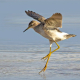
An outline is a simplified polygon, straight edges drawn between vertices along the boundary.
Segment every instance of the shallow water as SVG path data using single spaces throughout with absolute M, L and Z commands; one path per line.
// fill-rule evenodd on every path
M 70 80 L 76 80 L 74 79 L 79 80 L 80 78 L 80 63 L 79 65 L 80 61 L 80 45 L 78 44 L 71 45 L 67 44 L 64 47 L 64 44 L 60 43 L 60 45 L 62 45 L 60 50 L 57 51 L 52 54 L 50 58 L 50 61 L 49 61 L 47 70 L 43 73 L 39 74 L 38 73 L 44 66 L 46 62 L 46 61 L 40 59 L 43 57 L 47 55 L 49 51 L 49 49 L 48 44 L 35 44 L 19 45 L 0 45 L 0 80 L 9 80 L 9 79 L 13 80 L 17 79 L 22 80 L 30 79 L 28 80 L 35 80 L 40 79 L 38 80 L 47 79 L 45 80 L 53 79 L 58 80 L 58 79 L 62 80 L 66 79 L 67 80 L 67 77 Z M 53 45 L 53 49 L 57 48 L 56 47 L 56 45 Z

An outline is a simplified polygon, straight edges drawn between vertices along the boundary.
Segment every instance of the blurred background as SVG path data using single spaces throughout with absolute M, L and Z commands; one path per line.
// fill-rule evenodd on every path
M 63 18 L 63 25 L 62 23 L 63 28 L 60 29 L 61 31 L 66 32 L 71 34 L 75 34 L 78 36 L 74 38 L 72 38 L 68 40 L 62 41 L 64 42 L 68 42 L 66 41 L 71 42 L 73 41 L 75 42 L 79 42 L 80 40 L 79 36 L 80 32 L 79 29 L 80 31 L 80 8 L 79 10 L 80 6 L 80 0 L 0 0 L 0 44 L 18 44 L 35 43 L 49 43 L 48 40 L 43 37 L 35 32 L 34 31 L 33 29 L 30 29 L 24 33 L 23 34 L 23 30 L 27 28 L 28 27 L 28 23 L 32 20 L 33 20 L 32 18 L 26 15 L 25 10 L 31 10 L 37 13 L 38 13 L 46 18 L 48 18 L 54 13 L 58 12 L 62 14 Z

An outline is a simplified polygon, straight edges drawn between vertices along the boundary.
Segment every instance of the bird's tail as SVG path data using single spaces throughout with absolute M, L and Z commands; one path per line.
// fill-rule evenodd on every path
M 66 35 L 67 40 L 69 38 L 77 36 L 73 34 L 68 34 L 70 35 Z

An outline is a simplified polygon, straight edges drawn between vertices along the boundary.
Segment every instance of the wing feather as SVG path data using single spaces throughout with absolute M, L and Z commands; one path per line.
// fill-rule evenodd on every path
M 60 27 L 62 28 L 62 15 L 60 13 L 56 13 L 54 14 L 49 18 L 45 20 L 45 28 L 48 29 L 52 29 Z
M 44 22 L 45 18 L 42 16 L 32 11 L 28 11 L 30 10 L 24 12 L 26 13 L 26 14 L 31 17 L 39 21 L 40 22 Z

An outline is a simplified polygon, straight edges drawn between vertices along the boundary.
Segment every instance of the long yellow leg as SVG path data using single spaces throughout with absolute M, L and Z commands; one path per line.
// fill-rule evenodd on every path
M 47 61 L 44 67 L 39 73 L 41 73 L 43 71 L 44 72 L 46 70 L 49 59 L 51 55 L 51 46 L 50 49 L 50 53 L 41 59 L 47 59 Z
M 58 48 L 51 52 L 51 46 L 50 49 L 50 53 L 41 59 L 45 59 L 46 60 L 47 58 L 47 61 L 44 67 L 39 73 L 41 73 L 43 71 L 44 72 L 46 70 L 49 59 L 52 53 L 58 50 L 60 47 L 57 43 L 58 42 L 55 42 L 58 47 Z
M 46 60 L 49 56 L 51 52 L 51 48 L 50 46 L 50 50 L 49 54 L 48 54 L 44 57 L 42 59 Z

